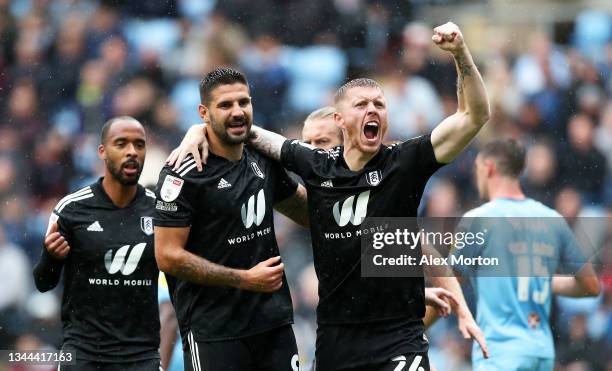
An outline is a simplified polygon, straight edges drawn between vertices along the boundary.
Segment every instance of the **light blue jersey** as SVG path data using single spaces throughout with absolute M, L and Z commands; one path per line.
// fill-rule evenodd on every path
M 485 231 L 484 245 L 467 247 L 452 251 L 456 257 L 469 257 L 498 258 L 500 266 L 486 267 L 472 265 L 454 266 L 473 287 L 477 299 L 476 308 L 476 319 L 485 336 L 492 360 L 485 363 L 479 347 L 475 342 L 472 353 L 474 369 L 495 370 L 494 360 L 509 359 L 533 359 L 535 363 L 542 361 L 551 367 L 554 356 L 553 338 L 549 324 L 552 296 L 552 276 L 556 273 L 574 273 L 583 265 L 584 259 L 571 230 L 562 217 L 555 211 L 532 199 L 517 200 L 507 199 L 495 199 L 465 214 L 459 228 L 476 233 Z M 514 369 L 507 362 L 504 370 Z

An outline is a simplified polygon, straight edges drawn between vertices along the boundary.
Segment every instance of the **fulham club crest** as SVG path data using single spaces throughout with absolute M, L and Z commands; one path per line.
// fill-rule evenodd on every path
M 160 193 L 162 200 L 169 202 L 174 201 L 179 195 L 185 180 L 170 175 L 166 175 L 166 177 L 162 186 Z
M 141 228 L 143 232 L 147 235 L 152 235 L 154 232 L 153 220 L 152 217 L 141 217 Z
M 375 170 L 377 171 L 372 171 L 366 174 L 366 179 L 368 184 L 372 186 L 376 186 L 381 182 L 382 178 L 382 174 L 380 170 Z

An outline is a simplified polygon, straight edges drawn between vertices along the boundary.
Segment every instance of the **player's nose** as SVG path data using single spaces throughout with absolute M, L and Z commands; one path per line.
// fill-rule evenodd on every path
M 238 102 L 235 102 L 232 107 L 231 115 L 234 117 L 240 117 L 245 116 L 245 113 L 243 109 Z
M 366 114 L 369 117 L 375 116 L 377 119 L 379 115 L 379 113 L 378 109 L 373 102 L 369 102 L 367 107 Z
M 138 152 L 136 147 L 134 143 L 128 143 L 126 147 L 126 155 L 129 157 L 136 157 L 138 156 Z

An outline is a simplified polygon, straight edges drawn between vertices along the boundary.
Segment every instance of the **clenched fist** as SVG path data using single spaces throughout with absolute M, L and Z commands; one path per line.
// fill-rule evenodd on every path
M 284 271 L 284 265 L 281 261 L 281 256 L 276 256 L 259 263 L 255 266 L 248 270 L 244 271 L 240 288 L 252 291 L 271 293 L 281 288 Z
M 446 23 L 433 29 L 434 33 L 432 37 L 432 41 L 439 47 L 443 50 L 451 52 L 452 54 L 456 54 L 463 51 L 464 45 L 465 47 L 462 33 L 457 25 L 451 22 Z
M 50 228 L 44 242 L 46 248 L 50 255 L 55 259 L 62 260 L 66 258 L 70 250 L 70 246 L 63 236 L 58 232 L 58 228 L 57 223 L 53 223 Z

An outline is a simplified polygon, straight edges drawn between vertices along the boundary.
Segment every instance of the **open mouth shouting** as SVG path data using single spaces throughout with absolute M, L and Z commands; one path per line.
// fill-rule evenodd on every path
M 376 121 L 367 121 L 363 128 L 363 133 L 365 140 L 364 142 L 368 145 L 378 145 L 380 142 L 380 124 Z

